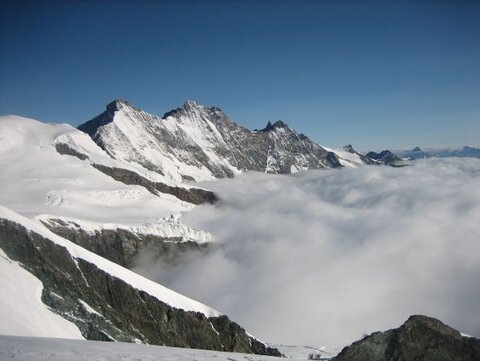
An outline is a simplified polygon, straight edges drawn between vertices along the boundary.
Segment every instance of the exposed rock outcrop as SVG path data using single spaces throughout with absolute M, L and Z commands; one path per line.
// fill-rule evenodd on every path
M 165 193 L 173 195 L 181 200 L 198 205 L 199 204 L 208 203 L 212 204 L 219 201 L 213 192 L 199 188 L 185 188 L 176 186 L 172 186 L 159 182 L 155 182 L 147 179 L 135 172 L 126 169 L 111 167 L 93 163 L 92 166 L 105 174 L 109 175 L 114 179 L 128 185 L 138 185 L 142 186 L 154 194 L 161 193 Z
M 185 241 L 180 237 L 163 237 L 151 234 L 138 234 L 123 228 L 109 229 L 101 229 L 89 232 L 72 222 L 67 222 L 60 219 L 51 219 L 40 221 L 54 233 L 71 241 L 76 244 L 109 260 L 127 268 L 135 267 L 138 256 L 148 257 L 148 261 L 161 261 L 165 263 L 175 263 L 181 253 L 195 250 L 198 251 L 206 251 L 208 247 L 208 243 L 200 243 L 192 241 Z
M 475 338 L 462 336 L 461 333 L 438 320 L 427 316 L 416 315 L 410 317 L 401 327 L 383 332 L 376 332 L 362 339 L 343 349 L 341 353 L 332 359 L 332 361 L 455 361 L 480 361 L 480 340 Z

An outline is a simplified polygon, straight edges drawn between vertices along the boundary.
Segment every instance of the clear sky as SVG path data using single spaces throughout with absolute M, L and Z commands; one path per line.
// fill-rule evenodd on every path
M 360 150 L 421 146 L 480 145 L 480 1 L 260 1 L 199 0 L 157 1 L 5 1 L 0 2 L 0 114 L 17 114 L 45 121 L 80 124 L 103 111 L 106 104 L 116 98 L 124 99 L 149 112 L 161 115 L 191 98 L 205 105 L 216 105 L 238 123 L 252 129 L 262 127 L 269 121 L 282 120 L 320 144 L 334 147 L 350 143 Z

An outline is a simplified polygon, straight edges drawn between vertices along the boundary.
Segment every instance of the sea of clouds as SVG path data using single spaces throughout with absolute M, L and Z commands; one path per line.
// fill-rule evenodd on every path
M 480 159 L 451 159 L 417 160 L 412 166 L 401 168 L 374 166 L 352 169 L 310 171 L 290 176 L 251 173 L 228 179 L 202 184 L 219 195 L 221 203 L 215 206 L 200 206 L 184 217 L 189 225 L 211 232 L 216 237 L 216 245 L 207 253 L 188 253 L 176 264 L 148 263 L 145 258 L 139 259 L 137 271 L 165 285 L 215 308 L 228 315 L 260 339 L 279 343 L 325 345 L 332 350 L 344 346 L 370 332 L 397 327 L 412 314 L 423 314 L 435 317 L 467 334 L 480 336 Z

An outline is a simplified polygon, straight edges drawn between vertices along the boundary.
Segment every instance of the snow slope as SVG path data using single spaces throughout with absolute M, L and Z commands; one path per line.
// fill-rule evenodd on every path
M 142 345 L 127 343 L 119 343 L 91 341 L 85 341 L 24 337 L 0 336 L 0 359 L 4 361 L 10 360 L 23 361 L 137 361 L 180 361 L 219 361 L 223 360 L 227 361 L 279 361 L 278 357 L 261 356 L 249 354 L 234 353 L 169 347 L 162 346 Z
M 356 168 L 360 166 L 363 166 L 364 164 L 362 160 L 358 154 L 349 152 L 341 148 L 335 149 L 324 147 L 326 150 L 336 153 L 339 158 L 339 160 L 342 166 L 352 168 Z
M 14 116 L 5 116 L 0 118 L 0 204 L 33 220 L 40 215 L 47 215 L 51 218 L 68 217 L 84 223 L 99 224 L 109 223 L 126 224 L 131 228 L 140 229 L 155 235 L 161 229 L 170 235 L 182 238 L 188 233 L 199 237 L 200 242 L 210 238 L 205 232 L 193 231 L 180 223 L 179 213 L 191 210 L 194 205 L 182 201 L 172 195 L 164 194 L 154 195 L 142 186 L 128 185 L 116 181 L 91 166 L 91 162 L 134 171 L 149 180 L 167 182 L 165 177 L 134 164 L 123 163 L 113 159 L 94 143 L 88 135 L 66 124 L 48 124 L 25 118 Z M 59 144 L 65 144 L 80 154 L 87 155 L 88 159 L 82 160 L 74 156 L 59 154 L 55 147 Z M 164 222 L 173 215 L 179 222 Z
M 41 297 L 43 286 L 40 280 L 27 271 L 18 263 L 9 259 L 7 255 L 0 248 L 0 334 L 23 336 L 59 337 L 64 338 L 83 339 L 79 329 L 75 325 L 49 310 L 47 306 L 41 302 Z

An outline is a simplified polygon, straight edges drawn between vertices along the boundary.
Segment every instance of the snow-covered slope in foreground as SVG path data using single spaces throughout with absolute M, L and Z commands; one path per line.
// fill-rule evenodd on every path
M 156 346 L 121 343 L 110 343 L 91 341 L 79 341 L 60 339 L 30 338 L 22 337 L 0 336 L 0 359 L 4 361 L 10 360 L 21 361 L 120 361 L 156 361 L 160 360 L 165 361 L 222 361 L 270 361 L 279 360 L 278 357 L 262 356 L 248 354 L 188 349 L 160 346 Z
M 75 325 L 49 310 L 46 305 L 42 303 L 41 298 L 43 287 L 41 281 L 23 268 L 17 262 L 10 260 L 6 254 L 0 248 L 0 321 L 0 334 L 5 334 L 21 336 L 32 336 L 55 337 L 79 339 L 83 339 L 79 330 Z M 0 357 L 3 361 L 5 355 Z

